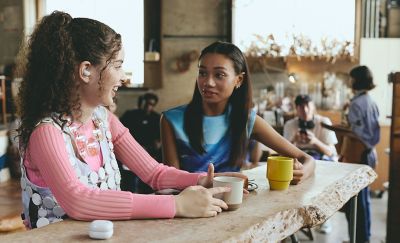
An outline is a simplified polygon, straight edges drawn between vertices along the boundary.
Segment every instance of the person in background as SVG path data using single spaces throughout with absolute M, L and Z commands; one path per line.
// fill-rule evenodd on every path
M 310 155 L 315 159 L 333 161 L 337 161 L 338 158 L 335 146 L 338 142 L 335 132 L 322 127 L 321 122 L 332 126 L 332 124 L 329 118 L 316 114 L 315 110 L 315 106 L 309 95 L 298 95 L 295 99 L 296 117 L 286 122 L 284 126 L 284 137 L 300 149 Z M 322 233 L 329 234 L 332 230 L 332 225 L 329 219 L 319 226 L 317 230 Z
M 145 93 L 138 98 L 138 105 L 137 109 L 129 110 L 124 113 L 120 118 L 121 123 L 128 128 L 133 137 L 137 140 L 139 144 L 143 146 L 149 154 L 153 156 L 157 160 L 161 160 L 161 153 L 160 130 L 160 119 L 161 115 L 157 112 L 154 109 L 158 102 L 158 96 L 153 93 Z
M 25 48 L 21 50 L 24 55 L 21 64 L 24 71 L 19 94 L 19 112 L 21 123 L 18 129 L 22 172 L 21 185 L 24 222 L 31 228 L 42 227 L 54 222 L 61 221 L 67 217 L 85 221 L 98 219 L 119 220 L 151 218 L 196 217 L 212 217 L 228 207 L 221 199 L 212 198 L 214 194 L 226 192 L 231 189 L 223 187 L 211 188 L 214 175 L 214 168 L 211 164 L 207 173 L 190 173 L 158 163 L 139 145 L 114 114 L 108 111 L 104 106 L 110 106 L 125 77 L 122 65 L 124 61 L 124 51 L 120 35 L 108 26 L 96 20 L 85 18 L 73 18 L 67 13 L 56 11 L 44 17 L 36 26 Z M 155 189 L 175 188 L 184 190 L 177 195 L 140 195 L 120 190 L 120 174 L 117 163 L 117 159 Z M 247 178 L 239 173 L 225 173 L 225 175 Z
M 137 109 L 129 110 L 124 113 L 120 118 L 121 123 L 128 128 L 132 136 L 137 140 L 140 145 L 144 147 L 149 154 L 157 161 L 161 161 L 160 123 L 160 119 L 161 115 L 157 112 L 154 109 L 158 102 L 158 95 L 148 92 L 138 97 Z M 130 171 L 124 166 L 122 166 L 122 180 L 121 189 L 144 194 L 149 194 L 155 191 L 145 183 L 136 175 Z
M 248 150 L 249 139 L 253 139 L 273 149 L 282 155 L 295 158 L 293 184 L 299 183 L 313 174 L 315 165 L 313 158 L 295 147 L 281 136 L 252 109 L 251 79 L 246 60 L 240 49 L 233 44 L 219 41 L 213 43 L 202 50 L 198 63 L 198 73 L 195 85 L 193 97 L 189 104 L 170 109 L 162 114 L 161 123 L 161 136 L 164 161 L 173 166 L 191 172 L 205 172 L 210 163 L 214 163 L 215 170 L 220 172 L 227 171 L 239 171 L 244 163 Z
M 370 70 L 367 66 L 357 66 L 350 71 L 351 83 L 354 96 L 351 100 L 348 110 L 348 122 L 354 134 L 362 141 L 366 148 L 363 152 L 360 159 L 361 163 L 366 164 L 374 168 L 377 162 L 377 156 L 375 147 L 378 143 L 380 139 L 379 112 L 377 104 L 372 100 L 368 92 L 374 88 L 373 76 Z M 371 233 L 370 195 L 368 186 L 358 193 L 357 208 L 357 215 L 356 238 L 356 242 L 369 242 Z M 348 204 L 344 207 L 348 223 L 350 218 L 350 207 Z
M 332 124 L 329 118 L 316 114 L 315 110 L 315 106 L 309 95 L 299 95 L 295 98 L 296 114 L 298 116 L 286 122 L 284 126 L 284 137 L 296 146 L 313 157 L 314 159 L 323 160 L 337 161 L 337 152 L 335 146 L 338 142 L 335 132 L 322 127 L 321 122 L 332 126 Z
M 354 96 L 351 100 L 348 110 L 348 123 L 353 131 L 368 149 L 364 153 L 362 161 L 374 168 L 377 161 L 377 156 L 375 147 L 378 143 L 380 139 L 379 112 L 377 104 L 373 101 L 368 93 L 371 90 L 375 87 L 372 74 L 368 67 L 364 66 L 358 66 L 351 70 L 350 75 L 352 79 L 352 88 Z

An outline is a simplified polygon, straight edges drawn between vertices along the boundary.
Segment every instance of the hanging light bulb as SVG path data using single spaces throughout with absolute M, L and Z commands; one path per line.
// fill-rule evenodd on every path
M 295 74 L 294 73 L 290 73 L 288 76 L 288 78 L 289 82 L 294 83 L 292 84 L 296 83 L 297 79 Z

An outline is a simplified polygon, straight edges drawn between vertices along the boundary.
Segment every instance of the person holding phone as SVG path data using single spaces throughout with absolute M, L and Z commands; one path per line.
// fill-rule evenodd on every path
M 286 122 L 284 126 L 284 137 L 299 148 L 310 155 L 315 159 L 335 161 L 337 160 L 337 153 L 335 145 L 338 141 L 334 132 L 322 127 L 321 123 L 332 124 L 329 118 L 316 114 L 315 110 L 315 106 L 309 95 L 298 95 L 295 99 L 297 117 L 294 118 Z
M 298 95 L 295 99 L 295 103 L 297 115 L 298 116 L 286 122 L 284 126 L 284 137 L 299 148 L 316 159 L 333 161 L 337 161 L 337 153 L 335 145 L 338 141 L 334 132 L 322 127 L 321 123 L 332 124 L 329 118 L 316 114 L 315 110 L 315 106 L 309 95 Z M 325 221 L 318 229 L 319 232 L 327 234 L 331 232 L 332 228 L 330 221 Z

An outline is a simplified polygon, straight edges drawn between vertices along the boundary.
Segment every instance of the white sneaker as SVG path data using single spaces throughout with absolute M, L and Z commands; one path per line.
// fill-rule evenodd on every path
M 329 234 L 332 230 L 332 226 L 330 221 L 328 220 L 326 221 L 317 228 L 317 231 L 324 234 Z

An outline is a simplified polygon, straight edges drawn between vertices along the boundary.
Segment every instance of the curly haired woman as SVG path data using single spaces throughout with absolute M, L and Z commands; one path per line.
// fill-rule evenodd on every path
M 19 129 L 19 141 L 21 154 L 22 176 L 21 181 L 25 222 L 32 228 L 41 227 L 61 220 L 67 216 L 80 220 L 150 218 L 195 217 L 210 217 L 216 215 L 228 206 L 221 200 L 213 198 L 213 194 L 231 190 L 224 187 L 205 189 L 211 185 L 214 174 L 212 165 L 207 173 L 190 173 L 160 164 L 151 158 L 114 115 L 102 107 L 111 105 L 118 89 L 125 78 L 122 66 L 124 55 L 120 35 L 108 26 L 93 19 L 81 18 L 72 18 L 69 14 L 56 11 L 42 19 L 34 31 L 27 45 L 23 76 L 24 80 L 20 88 L 19 107 L 21 122 Z M 143 180 L 155 189 L 174 188 L 184 189 L 179 195 L 141 195 L 120 191 L 120 174 L 116 160 L 121 161 Z M 238 173 L 230 175 L 244 177 Z

